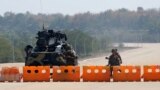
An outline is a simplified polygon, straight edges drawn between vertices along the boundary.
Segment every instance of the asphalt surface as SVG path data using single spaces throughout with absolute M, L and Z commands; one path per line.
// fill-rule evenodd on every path
M 160 82 L 23 82 L 19 83 L 17 82 L 5 82 L 7 83 L 0 82 L 0 90 L 118 90 L 116 89 L 121 90 L 160 90 Z M 139 48 L 120 52 L 121 57 L 122 55 L 123 65 L 156 65 L 160 65 L 160 43 L 154 43 L 150 44 L 146 43 L 147 44 L 141 44 L 142 48 Z M 87 65 L 105 65 L 107 64 L 107 60 L 105 60 L 105 56 L 101 57 L 86 59 L 80 62 L 80 66 Z M 22 63 L 13 63 L 15 64 L 10 63 L 8 64 L 0 64 L 0 67 L 7 66 L 15 66 L 20 67 L 20 70 L 22 70 L 22 66 L 24 66 L 24 64 Z M 108 56 L 110 55 L 105 55 Z

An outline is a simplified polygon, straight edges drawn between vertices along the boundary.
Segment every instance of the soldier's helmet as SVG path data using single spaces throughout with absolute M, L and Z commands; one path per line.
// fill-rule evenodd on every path
M 111 50 L 112 54 L 113 53 L 117 51 L 114 49 Z

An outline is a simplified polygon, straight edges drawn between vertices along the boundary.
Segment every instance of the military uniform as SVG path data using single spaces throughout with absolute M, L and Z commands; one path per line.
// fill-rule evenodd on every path
M 110 66 L 110 72 L 112 77 L 113 67 L 114 66 L 120 66 L 120 64 L 122 64 L 121 56 L 118 54 L 120 53 L 118 53 L 114 50 L 112 48 L 112 55 L 110 55 L 108 63 L 108 66 Z

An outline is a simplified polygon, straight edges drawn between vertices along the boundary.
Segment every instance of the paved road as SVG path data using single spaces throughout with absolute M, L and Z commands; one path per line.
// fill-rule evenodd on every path
M 30 82 L 28 83 L 0 83 L 0 90 L 46 90 L 86 90 L 125 90 L 160 90 L 160 82 L 44 82 L 38 83 L 40 82 L 36 82 L 32 83 Z M 136 49 L 120 52 L 121 55 L 123 60 L 123 64 L 126 65 L 136 65 L 159 64 L 160 66 L 160 44 L 143 44 L 142 46 L 144 47 Z M 106 65 L 107 63 L 107 61 L 103 58 L 106 56 L 102 57 L 101 57 L 89 59 L 84 60 L 80 62 L 80 65 Z M 8 66 L 6 65 L 18 66 L 20 67 L 24 65 L 25 64 L 1 64 L 0 66 Z

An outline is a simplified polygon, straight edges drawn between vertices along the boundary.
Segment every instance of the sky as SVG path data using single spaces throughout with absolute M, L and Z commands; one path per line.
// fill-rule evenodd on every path
M 35 14 L 40 13 L 44 13 L 48 14 L 59 13 L 73 15 L 77 13 L 83 13 L 88 11 L 93 13 L 97 13 L 102 12 L 106 10 L 111 9 L 116 10 L 122 8 L 126 8 L 130 10 L 135 10 L 140 6 L 144 8 L 144 9 L 155 8 L 159 9 L 160 7 L 160 0 L 0 0 L 0 13 L 2 16 L 5 12 L 10 11 L 16 13 L 24 13 L 27 11 L 28 11 Z

